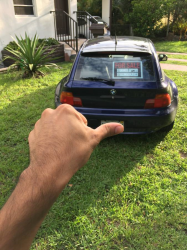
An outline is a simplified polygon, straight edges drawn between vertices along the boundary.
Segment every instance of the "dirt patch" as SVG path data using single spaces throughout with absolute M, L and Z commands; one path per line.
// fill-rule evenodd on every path
M 187 158 L 187 153 L 185 153 L 181 151 L 180 153 L 179 151 L 181 158 Z

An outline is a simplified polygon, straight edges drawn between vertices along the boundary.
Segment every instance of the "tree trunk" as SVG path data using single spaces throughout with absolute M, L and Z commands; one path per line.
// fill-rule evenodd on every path
M 170 11 L 168 14 L 167 26 L 166 37 L 167 37 L 169 32 L 170 18 Z

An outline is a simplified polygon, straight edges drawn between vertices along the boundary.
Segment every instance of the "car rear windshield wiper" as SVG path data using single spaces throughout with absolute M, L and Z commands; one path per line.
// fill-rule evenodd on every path
M 84 77 L 86 78 L 81 78 L 79 79 L 94 81 L 100 81 L 108 85 L 114 86 L 115 85 L 115 81 L 101 78 L 93 77 Z

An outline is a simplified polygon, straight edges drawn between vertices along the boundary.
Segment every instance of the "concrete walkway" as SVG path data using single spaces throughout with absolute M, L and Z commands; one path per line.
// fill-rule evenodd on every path
M 170 64 L 160 63 L 162 64 L 160 64 L 162 69 L 169 70 L 184 71 L 186 71 L 187 73 L 187 66 L 182 65 Z

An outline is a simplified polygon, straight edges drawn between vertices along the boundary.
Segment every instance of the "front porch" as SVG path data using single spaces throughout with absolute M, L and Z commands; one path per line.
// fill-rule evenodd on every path
M 90 28 L 92 24 L 98 24 L 99 22 L 91 14 L 86 11 L 77 11 L 77 9 L 73 11 L 72 7 L 72 3 L 70 0 L 66 0 L 63 4 L 61 0 L 55 0 L 55 10 L 50 12 L 53 16 L 54 24 L 54 28 L 55 38 L 60 42 L 66 44 L 76 52 L 78 51 L 82 43 L 82 39 L 89 39 L 94 37 Z M 103 22 L 109 26 L 110 28 L 111 20 L 112 0 L 102 0 L 102 14 Z M 108 34 L 106 30 L 102 33 L 100 35 Z M 77 7 L 77 0 L 73 0 L 76 4 Z
M 104 22 L 101 25 L 101 21 L 96 19 L 96 18 L 89 13 L 85 11 L 73 11 L 76 15 L 76 20 L 73 19 L 69 14 L 64 11 L 52 11 L 49 13 L 53 14 L 54 20 L 55 37 L 58 41 L 68 45 L 76 52 L 79 50 L 81 43 L 82 45 L 82 40 L 94 38 L 97 35 L 93 32 L 95 32 L 101 35 L 106 35 L 107 33 Z M 99 30 L 91 30 L 93 25 L 97 26 L 97 29 L 98 29 L 99 26 Z M 59 25 L 62 24 L 64 25 Z

